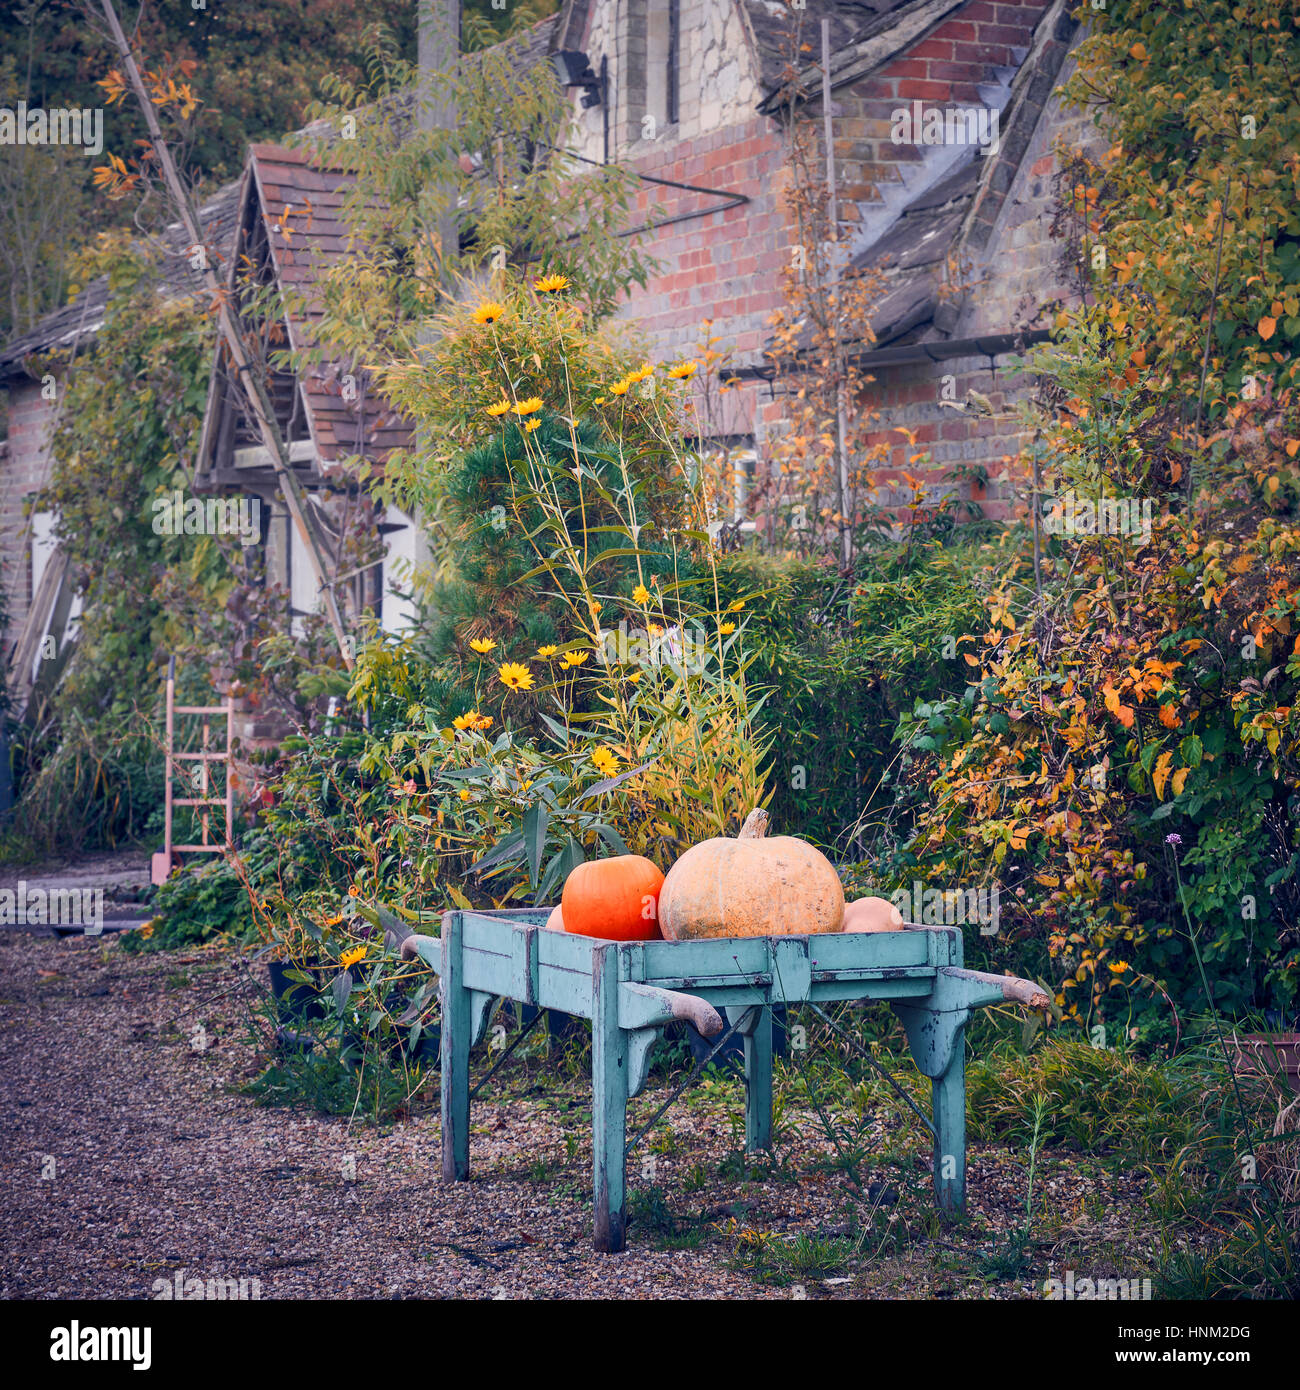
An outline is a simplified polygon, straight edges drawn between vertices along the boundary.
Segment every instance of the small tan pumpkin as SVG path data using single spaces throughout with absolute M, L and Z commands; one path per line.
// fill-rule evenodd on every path
M 546 930 L 563 932 L 565 930 L 561 910 L 561 906 L 557 905 L 552 909 L 544 926 Z
M 880 897 L 864 897 L 849 903 L 845 909 L 842 930 L 847 933 L 866 933 L 898 931 L 903 930 L 903 916 L 896 905 Z
M 659 896 L 659 925 L 666 940 L 683 941 L 715 937 L 818 934 L 839 931 L 844 913 L 844 897 L 839 878 L 830 862 L 811 844 L 790 836 L 766 837 L 768 813 L 758 808 L 751 812 L 737 838 L 716 837 L 689 848 L 671 868 Z

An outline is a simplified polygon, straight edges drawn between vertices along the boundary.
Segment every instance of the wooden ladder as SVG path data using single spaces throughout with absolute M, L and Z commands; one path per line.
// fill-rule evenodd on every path
M 179 706 L 175 704 L 175 655 L 169 658 L 166 689 L 165 845 L 163 850 L 152 855 L 151 880 L 156 885 L 165 882 L 170 875 L 177 853 L 218 852 L 230 848 L 233 817 L 233 789 L 230 774 L 233 731 L 233 698 L 228 695 L 223 705 Z M 199 844 L 174 844 L 173 819 L 176 806 L 200 807 L 202 838 Z M 200 751 L 177 752 L 175 746 L 175 721 L 177 716 L 202 716 Z M 197 796 L 176 796 L 174 786 L 179 763 L 198 763 Z M 211 838 L 210 807 L 225 807 L 225 838 L 217 843 Z M 224 797 L 209 796 L 211 785 L 210 766 L 213 762 L 225 764 Z M 212 744 L 212 716 L 224 715 L 226 722 L 224 751 L 214 750 Z M 186 782 L 193 787 L 191 778 Z

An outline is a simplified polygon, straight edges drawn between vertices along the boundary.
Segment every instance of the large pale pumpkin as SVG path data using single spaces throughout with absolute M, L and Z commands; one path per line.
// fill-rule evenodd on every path
M 839 931 L 844 916 L 844 897 L 839 878 L 830 862 L 809 843 L 787 835 L 767 838 L 768 813 L 758 808 L 749 815 L 738 838 L 713 838 L 689 848 L 671 868 L 659 896 L 659 923 L 665 939 L 679 941 L 718 937 L 819 934 Z

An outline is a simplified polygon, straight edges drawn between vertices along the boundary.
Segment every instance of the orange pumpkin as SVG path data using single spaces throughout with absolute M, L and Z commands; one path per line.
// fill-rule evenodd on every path
M 665 877 L 650 860 L 634 854 L 585 862 L 569 873 L 562 892 L 561 911 L 564 929 L 570 933 L 613 940 L 639 941 L 659 938 L 658 899 Z

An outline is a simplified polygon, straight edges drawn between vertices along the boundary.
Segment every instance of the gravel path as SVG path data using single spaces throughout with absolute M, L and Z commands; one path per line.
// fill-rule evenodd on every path
M 494 1098 L 475 1102 L 471 1182 L 444 1186 L 439 1180 L 436 1070 L 405 1118 L 379 1128 L 316 1115 L 304 1107 L 264 1108 L 239 1090 L 265 1066 L 247 1009 L 250 980 L 225 949 L 130 956 L 115 939 L 51 939 L 0 932 L 0 1105 L 5 1135 L 0 1295 L 10 1298 L 152 1297 L 155 1279 L 255 1278 L 262 1297 L 459 1297 L 758 1298 L 896 1296 L 1038 1297 L 1033 1280 L 992 1287 L 952 1270 L 951 1245 L 937 1240 L 922 1254 L 875 1251 L 869 1270 L 780 1288 L 738 1269 L 733 1253 L 752 1228 L 783 1233 L 843 1233 L 857 1201 L 844 1177 L 821 1166 L 811 1115 L 787 1112 L 791 1162 L 786 1172 L 759 1181 L 726 1169 L 741 1105 L 737 1086 L 714 1084 L 670 1112 L 672 1126 L 656 1131 L 649 1168 L 639 1150 L 628 1171 L 632 1189 L 664 1193 L 674 1213 L 693 1212 L 691 1248 L 672 1248 L 672 1224 L 634 1223 L 627 1253 L 600 1257 L 591 1252 L 588 1082 L 556 1080 L 542 1063 L 514 1068 Z M 972 1164 L 972 1195 L 987 1234 L 1023 1201 L 1022 1168 L 1013 1155 L 992 1151 Z M 1061 1211 L 1080 1205 L 1093 1184 L 1068 1171 L 1046 1180 Z M 916 1155 L 917 1191 L 925 1188 L 926 1155 Z M 634 1103 L 646 1117 L 661 1097 L 647 1094 Z M 1113 1191 L 1106 1202 L 1130 1202 L 1135 1192 Z

